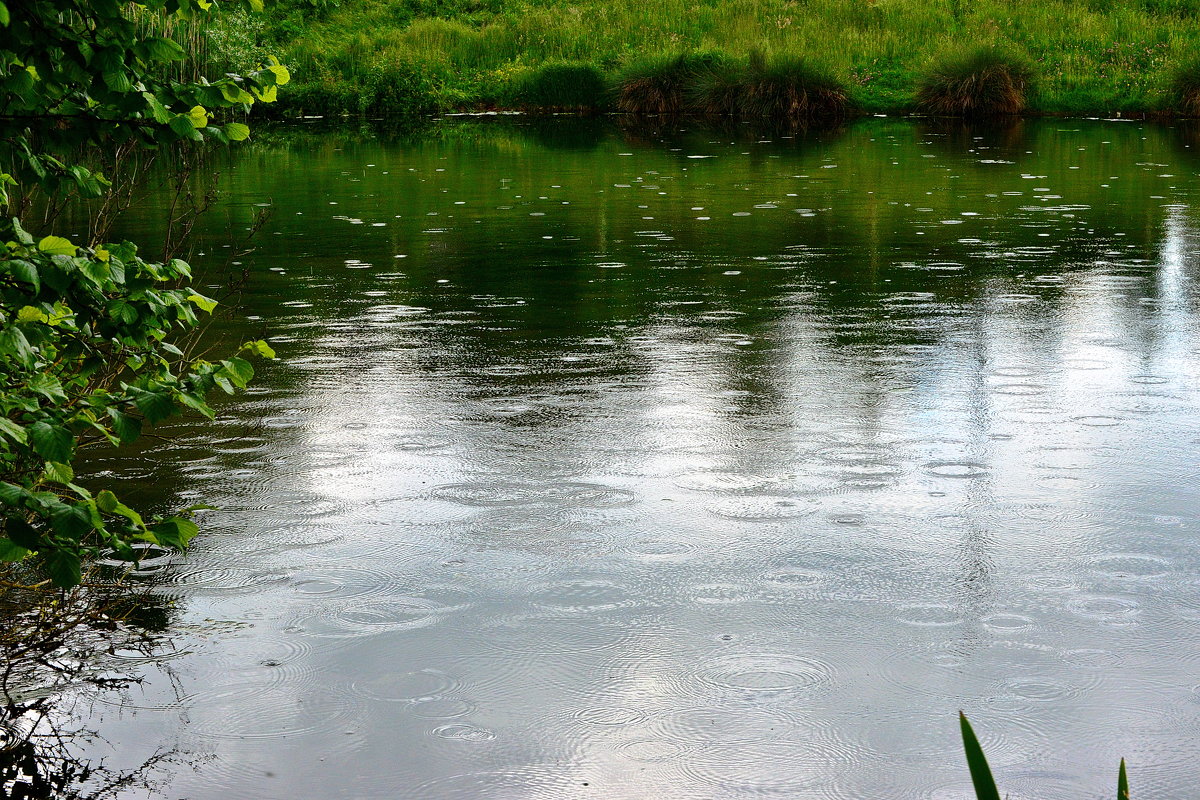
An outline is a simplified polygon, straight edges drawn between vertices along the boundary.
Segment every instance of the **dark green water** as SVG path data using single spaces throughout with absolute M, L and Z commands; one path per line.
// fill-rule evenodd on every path
M 632 132 L 566 120 L 534 124 L 458 120 L 416 137 L 316 128 L 272 132 L 224 166 L 227 201 L 202 230 L 197 265 L 215 265 L 226 227 L 244 228 L 259 202 L 275 208 L 253 256 L 245 319 L 226 331 L 231 340 L 267 334 L 280 354 L 248 396 L 224 406 L 217 428 L 179 427 L 168 444 L 93 467 L 132 482 L 126 493 L 165 507 L 203 498 L 217 505 L 190 555 L 157 568 L 176 609 L 173 659 L 144 666 L 145 683 L 69 712 L 105 738 L 84 751 L 130 769 L 166 746 L 183 758 L 118 797 L 511 799 L 602 798 L 967 798 L 956 711 L 971 714 L 1005 793 L 1042 800 L 1109 796 L 1123 755 L 1139 797 L 1186 797 L 1200 778 L 1200 539 L 1197 230 L 1200 160 L 1189 131 L 1134 123 L 1049 120 L 987 130 L 869 119 L 841 131 L 788 137 L 681 130 Z M 126 232 L 144 241 L 160 235 L 150 221 Z

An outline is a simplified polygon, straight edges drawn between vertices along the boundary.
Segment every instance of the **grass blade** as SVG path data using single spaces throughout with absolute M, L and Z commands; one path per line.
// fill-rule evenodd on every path
M 965 715 L 960 710 L 960 722 L 965 752 L 972 780 L 978 800 L 1001 800 L 990 769 L 980 745 Z
M 1122 758 L 1120 763 L 1118 779 L 1117 796 L 1118 800 L 1129 800 L 1129 791 L 1125 760 Z

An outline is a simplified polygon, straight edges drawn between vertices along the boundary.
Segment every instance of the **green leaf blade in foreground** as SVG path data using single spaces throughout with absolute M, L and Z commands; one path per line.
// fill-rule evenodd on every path
M 1122 757 L 1119 769 L 1117 796 L 1118 800 L 1130 800 L 1128 783 L 1125 760 Z
M 960 710 L 960 724 L 966 757 L 972 780 L 978 800 L 1001 800 L 988 763 L 980 745 L 965 715 Z

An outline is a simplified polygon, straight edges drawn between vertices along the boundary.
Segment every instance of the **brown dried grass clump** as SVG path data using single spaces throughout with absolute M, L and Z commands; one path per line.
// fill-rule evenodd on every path
M 937 115 L 978 117 L 1017 114 L 1025 109 L 1033 78 L 1033 70 L 1023 59 L 1005 51 L 988 47 L 944 57 L 926 73 L 917 92 L 917 104 L 924 111 Z

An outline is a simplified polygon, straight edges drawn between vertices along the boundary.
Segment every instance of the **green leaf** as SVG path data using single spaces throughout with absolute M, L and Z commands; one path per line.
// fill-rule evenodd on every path
M 220 85 L 220 90 L 225 100 L 230 103 L 235 104 L 242 104 L 253 103 L 254 99 L 252 95 L 233 83 L 225 83 Z
M 87 508 L 55 500 L 51 502 L 50 518 L 51 524 L 56 534 L 76 542 L 81 540 L 96 527 Z
M 112 428 L 122 444 L 129 444 L 138 438 L 142 431 L 142 420 L 138 418 L 125 413 L 114 407 L 109 407 L 106 412 L 110 419 Z
M 78 585 L 81 581 L 81 563 L 79 555 L 71 551 L 55 549 L 46 554 L 44 561 L 45 571 L 55 585 L 61 588 L 70 588 Z
M 168 124 L 170 129 L 179 137 L 196 141 L 202 140 L 202 137 L 187 114 L 177 114 L 171 118 Z
M 151 424 L 155 424 L 171 415 L 175 408 L 170 396 L 166 393 L 131 389 L 135 406 L 139 409 Z
M 140 514 L 119 501 L 113 492 L 104 489 L 96 497 L 96 507 L 105 513 L 122 516 L 144 529 L 145 525 Z
M 78 250 L 69 240 L 62 237 L 54 236 L 45 236 L 38 244 L 39 250 L 50 255 L 59 255 L 74 256 Z
M 199 532 L 198 526 L 190 520 L 178 517 L 172 517 L 151 526 L 150 530 L 160 544 L 181 550 L 186 549 L 188 544 Z
M 224 125 L 223 130 L 224 134 L 232 141 L 243 141 L 249 138 L 250 132 L 249 126 L 242 123 L 232 122 Z
M 28 438 L 25 429 L 13 421 L 0 416 L 0 434 L 20 444 L 27 444 Z
M 27 430 L 34 451 L 45 460 L 62 463 L 71 461 L 75 446 L 75 438 L 68 429 L 42 421 L 38 421 L 29 426 Z
M 214 311 L 218 304 L 215 300 L 206 297 L 194 292 L 186 298 L 206 312 L 210 314 Z
M 19 546 L 10 539 L 4 538 L 0 538 L 0 561 L 5 562 L 14 562 L 22 560 L 31 552 L 26 548 Z
M 52 375 L 43 373 L 29 378 L 26 383 L 26 388 L 29 392 L 40 395 L 52 403 L 59 404 L 66 404 L 68 400 L 66 393 L 60 381 Z
M 35 354 L 28 340 L 20 329 L 14 326 L 10 326 L 0 330 L 0 357 L 9 356 L 25 367 L 33 367 Z
M 274 74 L 275 78 L 275 83 L 280 86 L 285 85 L 289 82 L 291 78 L 289 70 L 284 66 L 277 64 L 273 64 L 265 68 Z
M 1126 764 L 1123 757 L 1120 763 L 1119 769 L 1117 793 L 1117 800 L 1130 800 L 1128 782 L 1126 770 Z
M 74 479 L 74 472 L 70 465 L 62 463 L 47 461 L 43 473 L 43 479 L 50 482 L 65 485 L 70 484 Z
M 10 24 L 10 13 L 6 4 L 0 1 L 0 25 L 7 26 Z
M 29 492 L 25 488 L 6 482 L 0 481 L 0 503 L 12 507 L 21 507 L 29 496 Z
M 247 342 L 242 345 L 242 350 L 250 349 L 256 352 L 260 355 L 268 359 L 276 359 L 276 353 L 265 340 L 257 340 L 255 341 Z
M 28 522 L 18 517 L 10 517 L 5 520 L 5 535 L 17 545 L 28 550 L 38 549 L 42 543 L 41 537 L 38 533 Z
M 232 380 L 234 384 L 240 388 L 244 388 L 254 378 L 254 369 L 250 362 L 238 357 L 235 357 L 221 362 L 224 372 Z
M 185 51 L 179 44 L 171 39 L 159 37 L 146 38 L 141 43 L 150 57 L 160 61 L 183 61 L 186 57 Z
M 187 116 L 193 128 L 198 129 L 205 128 L 208 124 L 209 116 L 207 111 L 203 106 L 195 105 L 188 111 Z
M 215 412 L 202 398 L 191 393 L 181 392 L 176 392 L 174 395 L 175 400 L 181 404 L 198 412 L 211 419 L 215 417 Z
M 18 323 L 33 323 L 38 322 L 45 323 L 49 321 L 49 318 L 45 312 L 38 308 L 31 306 L 24 306 L 18 311 L 17 318 Z
M 979 743 L 965 715 L 960 710 L 960 724 L 966 757 L 973 784 L 976 792 L 977 800 L 1001 800 L 985 756 Z
M 34 264 L 26 260 L 20 259 L 14 259 L 6 263 L 12 275 L 18 280 L 33 285 L 35 293 L 40 292 L 41 284 L 37 268 Z

